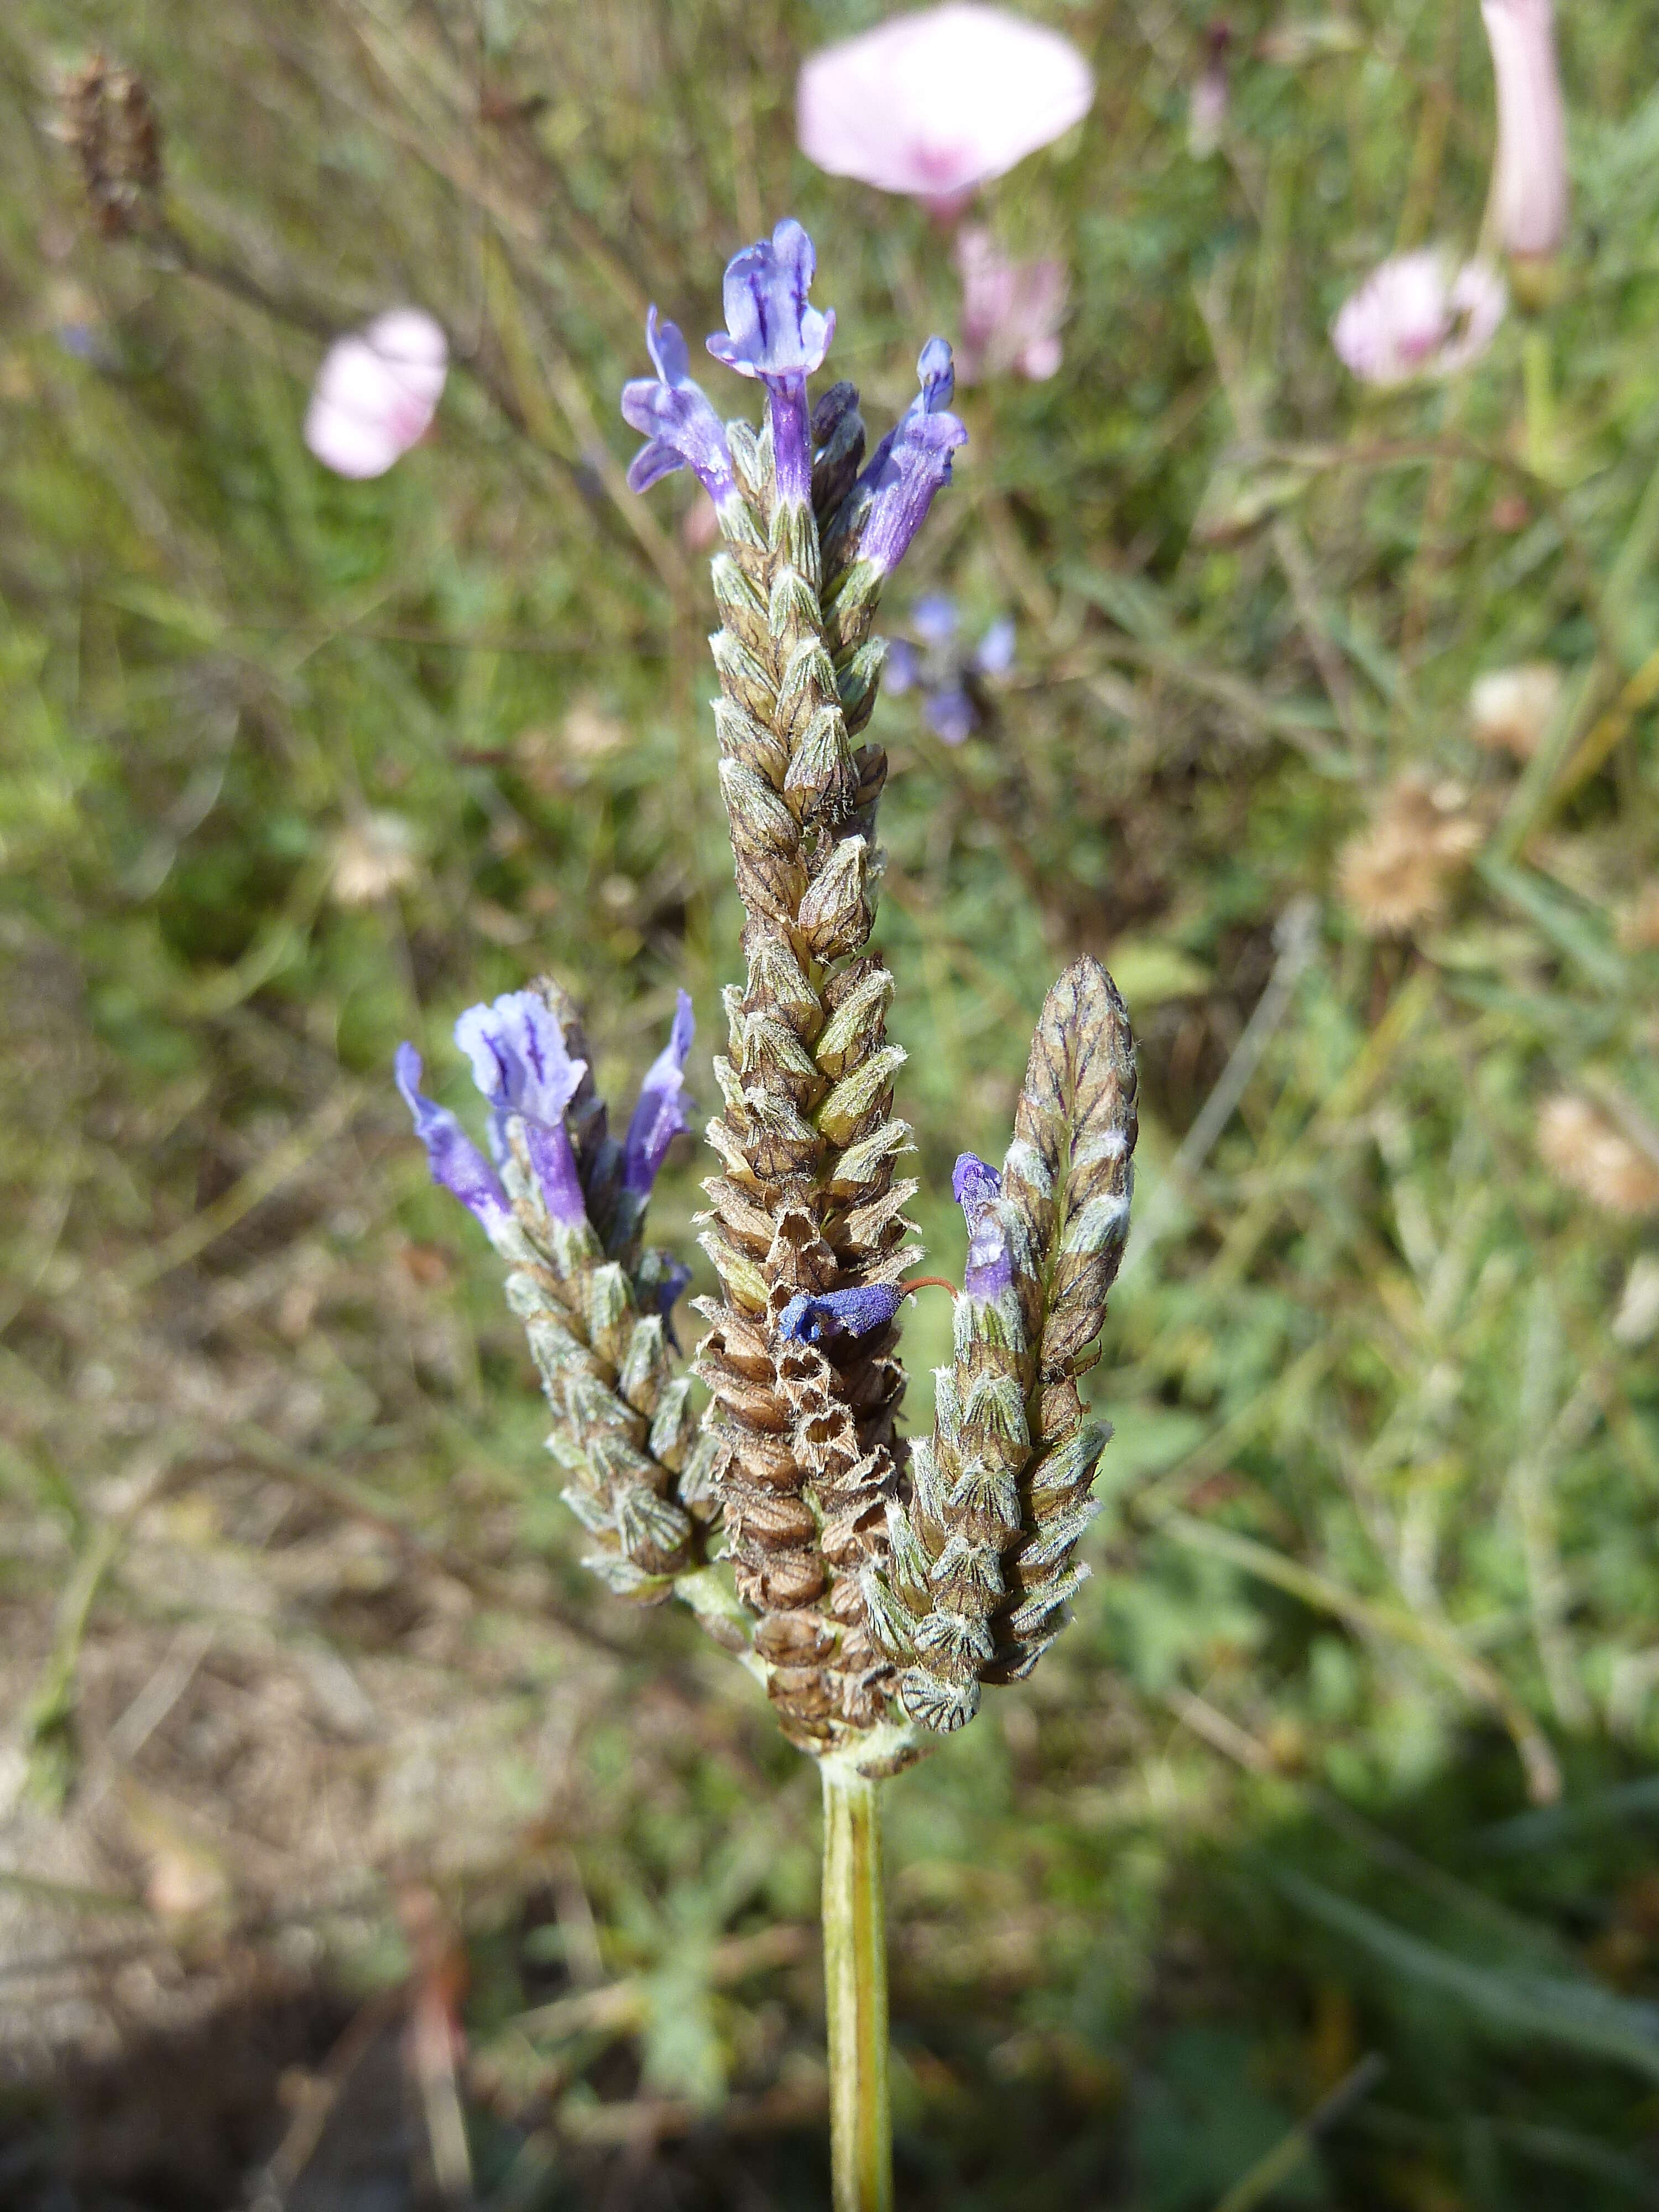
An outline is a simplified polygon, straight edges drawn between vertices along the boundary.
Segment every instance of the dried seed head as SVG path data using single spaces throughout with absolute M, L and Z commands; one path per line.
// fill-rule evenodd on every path
M 145 88 L 137 76 L 98 52 L 65 80 L 62 93 L 60 133 L 75 155 L 91 205 L 106 237 L 125 237 L 149 226 L 156 218 L 163 175 L 159 128 Z
M 1647 1218 L 1659 1212 L 1659 1164 L 1620 1130 L 1605 1113 L 1582 1097 L 1563 1092 L 1546 1102 L 1539 1114 L 1535 1139 L 1540 1157 L 1559 1180 L 1608 1212 L 1629 1218 Z
M 1402 933 L 1444 911 L 1454 881 L 1483 841 L 1483 827 L 1468 810 L 1466 794 L 1458 787 L 1415 774 L 1401 778 L 1385 795 L 1368 826 L 1344 846 L 1338 867 L 1342 896 L 1363 929 L 1374 935 Z

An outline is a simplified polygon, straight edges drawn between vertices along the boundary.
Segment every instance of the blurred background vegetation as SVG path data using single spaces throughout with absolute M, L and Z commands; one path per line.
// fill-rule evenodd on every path
M 0 21 L 0 2198 L 26 2206 L 380 2205 L 464 2185 L 495 2206 L 805 2208 L 824 2196 L 813 1776 L 778 1740 L 763 1700 L 676 1611 L 636 1614 L 603 1597 L 540 1448 L 543 1414 L 497 1268 L 461 1212 L 430 1186 L 388 1079 L 393 1046 L 411 1036 L 461 1103 L 447 1029 L 461 1006 L 551 967 L 585 999 L 604 1084 L 626 1090 L 654 1052 L 677 986 L 701 1020 L 695 1080 L 711 1105 L 719 990 L 737 968 L 708 700 L 711 611 L 688 477 L 646 503 L 621 486 L 620 388 L 653 299 L 696 338 L 729 252 L 786 211 L 811 228 L 837 367 L 879 424 L 910 391 L 915 353 L 957 312 L 948 238 L 919 208 L 813 173 L 793 149 L 800 58 L 864 24 L 865 0 L 11 0 Z M 1659 2185 L 1659 100 L 1652 0 L 1563 11 L 1576 226 L 1551 297 L 1454 386 L 1367 395 L 1331 353 L 1328 325 L 1382 254 L 1447 234 L 1472 243 L 1492 137 L 1490 65 L 1474 0 L 1237 6 L 1231 105 L 1220 154 L 1195 158 L 1186 127 L 1206 12 L 1194 0 L 1054 0 L 1042 12 L 1090 53 L 1101 78 L 1087 122 L 984 195 L 979 214 L 1019 251 L 1067 264 L 1073 308 L 1052 381 L 977 386 L 963 398 L 972 440 L 888 614 L 948 589 L 976 635 L 1005 614 L 1018 625 L 992 720 L 959 750 L 930 735 L 914 697 L 878 710 L 892 762 L 879 943 L 899 975 L 893 1019 L 935 1264 L 955 1269 L 960 1224 L 945 1200 L 961 1147 L 1000 1154 L 1031 1022 L 1064 960 L 1089 949 L 1113 967 L 1141 1048 L 1139 1218 L 1092 1401 L 1116 1425 L 1074 1627 L 1039 1674 L 889 1792 L 901 2202 L 917 2208 L 1511 2211 L 1653 2203 Z M 433 439 L 369 484 L 331 478 L 303 449 L 305 392 L 331 333 L 390 304 L 429 309 L 458 359 Z M 143 76 L 164 130 L 170 214 L 187 254 L 107 241 L 53 135 L 54 84 L 100 43 Z M 1478 742 L 1470 688 L 1517 664 L 1553 663 L 1565 684 L 1541 741 Z M 659 1186 L 655 1230 L 690 1252 L 702 1169 L 688 1140 Z M 924 1296 L 908 1328 L 912 1418 L 924 1420 L 948 1302 Z

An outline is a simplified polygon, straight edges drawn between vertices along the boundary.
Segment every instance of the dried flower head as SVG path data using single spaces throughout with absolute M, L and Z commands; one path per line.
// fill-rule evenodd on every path
M 1063 356 L 1059 332 L 1067 305 L 1068 283 L 1064 264 L 1052 258 L 1022 263 L 1007 258 L 987 229 L 964 226 L 957 235 L 956 258 L 963 285 L 962 339 L 957 364 L 960 380 L 968 385 L 992 376 L 1016 372 L 1033 380 L 1043 380 L 1056 374 Z
M 1491 672 L 1478 679 L 1471 690 L 1469 706 L 1471 732 L 1477 743 L 1488 750 L 1506 751 L 1521 762 L 1531 759 L 1559 708 L 1564 681 L 1561 670 L 1554 663 L 1539 662 Z
M 313 454 L 336 474 L 356 480 L 380 477 L 427 434 L 446 383 L 448 350 L 445 333 L 434 319 L 421 310 L 402 307 L 377 317 L 362 332 L 340 339 L 330 349 L 318 373 L 305 422 L 305 441 Z
M 1443 912 L 1454 879 L 1482 842 L 1482 826 L 1466 811 L 1466 794 L 1457 787 L 1412 773 L 1400 779 L 1386 793 L 1368 826 L 1345 844 L 1339 862 L 1339 881 L 1343 898 L 1364 930 L 1371 934 L 1401 933 Z
M 1063 134 L 1088 112 L 1095 94 L 1092 74 L 1078 49 L 1055 32 L 993 7 L 952 0 L 951 3 L 902 15 L 811 57 L 800 68 L 797 100 L 798 135 L 802 149 L 820 168 L 954 212 L 981 186 Z
M 1361 380 L 1387 389 L 1417 380 L 1445 378 L 1468 366 L 1486 350 L 1507 310 L 1507 290 L 1499 272 L 1479 260 L 1456 267 L 1446 248 L 1432 246 L 1384 261 L 1341 308 L 1332 326 L 1332 343 L 1342 362 Z
M 59 133 L 76 155 L 88 198 L 104 234 L 112 237 L 129 236 L 155 220 L 163 179 L 159 128 L 144 86 L 134 73 L 116 64 L 100 51 L 68 76 L 62 88 Z
M 1620 1130 L 1601 1109 L 1579 1096 L 1562 1092 L 1547 1100 L 1539 1112 L 1535 1139 L 1540 1158 L 1560 1182 L 1607 1212 L 1628 1218 L 1643 1218 L 1659 1212 L 1659 1164 Z
M 419 840 L 415 826 L 405 817 L 391 811 L 373 811 L 347 824 L 334 839 L 329 880 L 330 893 L 337 903 L 349 907 L 369 905 L 411 884 L 419 873 Z
M 1504 252 L 1522 259 L 1545 260 L 1558 252 L 1566 235 L 1569 204 L 1565 115 L 1556 49 L 1553 0 L 1482 0 L 1482 14 L 1493 58 L 1498 113 L 1498 141 L 1492 181 L 1491 221 L 1494 235 Z

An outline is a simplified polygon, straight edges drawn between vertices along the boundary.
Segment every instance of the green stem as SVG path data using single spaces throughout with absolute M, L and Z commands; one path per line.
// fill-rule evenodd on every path
M 834 2212 L 890 2212 L 893 2203 L 884 1908 L 877 1784 L 828 1759 L 822 1763 L 823 1806 L 823 1926 L 827 2009 Z

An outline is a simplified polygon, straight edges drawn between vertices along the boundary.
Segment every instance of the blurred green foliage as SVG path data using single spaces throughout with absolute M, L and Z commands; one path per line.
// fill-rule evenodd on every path
M 968 621 L 1012 611 L 1020 637 L 994 722 L 948 752 L 901 699 L 877 721 L 893 760 L 880 943 L 896 975 L 927 1239 L 957 1261 L 959 1148 L 1004 1142 L 1042 994 L 1074 951 L 1100 953 L 1136 1024 L 1145 1101 L 1138 1224 L 1094 1403 L 1114 1420 L 1092 1580 L 1043 1672 L 890 1794 L 904 2199 L 952 2207 L 1616 2207 L 1652 2200 L 1659 2077 L 1659 102 L 1645 0 L 1563 11 L 1577 194 L 1572 245 L 1536 312 L 1514 314 L 1467 377 L 1443 389 L 1367 395 L 1325 336 L 1344 294 L 1395 246 L 1478 229 L 1491 143 L 1489 67 L 1474 1 L 1377 0 L 1289 29 L 1265 6 L 1233 9 L 1237 54 L 1221 155 L 1198 161 L 1184 137 L 1204 11 L 1125 0 L 1047 10 L 1095 57 L 1101 98 L 1081 131 L 984 195 L 1012 246 L 1061 254 L 1073 283 L 1065 367 L 963 395 L 971 441 L 905 587 L 949 588 Z M 921 210 L 808 172 L 792 148 L 797 60 L 874 10 L 780 1 L 14 0 L 0 26 L 0 1589 L 21 1801 L 71 1823 L 107 1744 L 94 1659 L 207 1624 L 209 1681 L 250 1623 L 285 1664 L 406 1667 L 439 1705 L 463 1698 L 495 1809 L 471 1833 L 439 1794 L 334 1860 L 389 1887 L 337 1935 L 371 1980 L 398 1883 L 435 1869 L 471 1937 L 479 2185 L 504 2203 L 574 2203 L 629 2136 L 604 2116 L 681 2099 L 674 2202 L 806 2204 L 818 2190 L 811 1950 L 743 1949 L 811 1921 L 811 1778 L 684 1620 L 624 1615 L 586 1587 L 489 1255 L 428 1185 L 386 1070 L 399 1036 L 460 1106 L 453 1013 L 550 965 L 589 1007 L 599 1074 L 614 1098 L 653 1054 L 677 984 L 692 991 L 703 1049 L 738 970 L 689 480 L 633 501 L 616 398 L 649 298 L 696 332 L 732 247 L 794 211 L 817 239 L 838 364 L 879 421 L 908 391 L 918 342 L 957 313 L 947 239 Z M 453 334 L 457 365 L 431 442 L 370 484 L 331 478 L 300 440 L 321 332 L 417 301 Z M 100 41 L 142 74 L 163 121 L 172 218 L 225 283 L 97 240 L 51 128 L 53 72 Z M 1479 848 L 1407 927 L 1370 934 L 1340 855 L 1417 773 Z M 185 1726 L 195 1689 L 125 1762 L 149 1786 L 210 1810 L 234 1895 L 270 1902 L 276 1817 Z M 1467 702 L 1480 676 L 1547 660 L 1565 702 L 1524 765 L 1474 742 Z M 1564 1093 L 1624 1146 L 1625 1176 L 1540 1156 L 1539 1115 Z M 1277 2184 L 1258 2162 L 1380 2051 L 1388 2063 Z M 653 1231 L 691 1252 L 696 1159 L 676 1157 Z M 915 1310 L 911 1411 L 948 1339 L 942 1299 Z M 396 1535 L 353 1573 L 304 1567 L 354 1530 Z M 538 2037 L 519 2016 L 605 1986 Z M 465 1594 L 441 1637 L 423 1575 Z

